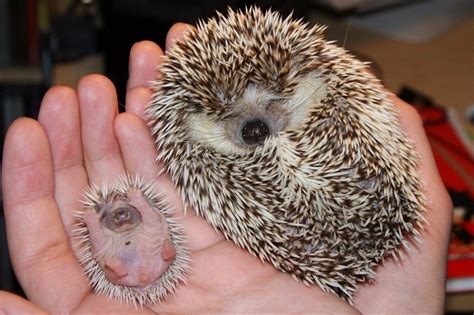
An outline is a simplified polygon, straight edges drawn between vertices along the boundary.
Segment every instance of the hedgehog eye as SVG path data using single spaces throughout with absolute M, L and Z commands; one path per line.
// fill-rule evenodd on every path
M 122 232 L 134 229 L 137 226 L 141 223 L 142 219 L 141 215 L 138 210 L 134 207 L 130 205 L 126 207 L 121 207 L 114 209 L 110 211 L 106 211 L 102 216 L 101 220 L 103 225 L 109 229 L 116 232 Z
M 259 119 L 255 119 L 245 122 L 241 130 L 241 135 L 242 139 L 247 145 L 252 146 L 262 144 L 265 140 L 270 134 L 270 130 L 267 124 L 263 121 Z

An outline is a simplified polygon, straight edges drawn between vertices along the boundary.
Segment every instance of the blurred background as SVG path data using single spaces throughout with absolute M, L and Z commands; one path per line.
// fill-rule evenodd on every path
M 36 117 L 42 97 L 48 88 L 57 84 L 75 87 L 82 76 L 92 73 L 106 74 L 116 85 L 120 102 L 124 103 L 126 82 L 128 75 L 128 54 L 133 43 L 145 39 L 154 41 L 163 47 L 168 29 L 177 21 L 194 24 L 199 20 L 214 16 L 216 11 L 225 11 L 228 6 L 238 9 L 255 3 L 263 8 L 274 8 L 286 15 L 292 12 L 295 17 L 302 17 L 308 22 L 328 25 L 327 38 L 336 41 L 362 60 L 370 61 L 372 70 L 388 88 L 418 109 L 422 118 L 441 174 L 454 202 L 455 213 L 450 250 L 448 293 L 446 312 L 474 311 L 474 129 L 474 0 L 331 0 L 203 1 L 177 0 L 164 2 L 149 0 L 0 0 L 0 144 L 3 149 L 3 136 L 13 120 L 21 116 Z M 3 213 L 3 208 L 0 212 L 0 289 L 23 294 L 15 279 L 8 256 Z

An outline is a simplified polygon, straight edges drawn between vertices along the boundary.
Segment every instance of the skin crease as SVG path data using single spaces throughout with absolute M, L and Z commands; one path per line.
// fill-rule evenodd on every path
M 304 312 L 348 314 L 365 313 L 410 314 L 415 313 L 438 314 L 443 312 L 446 261 L 452 205 L 438 174 L 418 113 L 411 107 L 393 96 L 395 103 L 399 110 L 402 127 L 414 141 L 421 158 L 420 171 L 430 203 L 426 217 L 430 224 L 422 234 L 422 243 L 415 246 L 401 264 L 388 259 L 380 269 L 375 283 L 361 286 L 355 300 L 355 308 L 316 287 L 306 287 L 226 241 L 205 222 L 190 210 L 184 215 L 179 197 L 166 175 L 151 178 L 163 167 L 154 161 L 156 155 L 154 143 L 143 120 L 143 109 L 152 94 L 146 85 L 155 77 L 155 67 L 162 59 L 162 49 L 150 42 L 140 42 L 132 47 L 125 113 L 118 115 L 116 93 L 112 84 L 105 76 L 91 75 L 81 79 L 76 91 L 66 87 L 52 87 L 44 97 L 38 121 L 22 118 L 13 123 L 6 136 L 3 163 L 3 191 L 9 249 L 16 274 L 28 297 L 28 301 L 8 293 L 0 292 L 0 313 L 12 314 L 37 312 L 87 314 L 94 312 L 141 313 L 225 312 L 238 313 L 259 312 L 300 313 Z M 74 211 L 80 207 L 79 201 L 88 183 L 100 183 L 106 179 L 110 182 L 126 171 L 154 180 L 159 188 L 177 205 L 177 217 L 184 226 L 191 251 L 192 263 L 187 285 L 181 285 L 173 296 L 152 308 L 137 309 L 92 293 L 68 242 Z M 168 32 L 167 50 L 189 25 L 177 24 Z

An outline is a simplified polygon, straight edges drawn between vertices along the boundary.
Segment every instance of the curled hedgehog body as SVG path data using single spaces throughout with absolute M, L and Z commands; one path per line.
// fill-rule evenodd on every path
M 147 110 L 159 154 L 173 182 L 180 191 L 185 205 L 193 209 L 236 244 L 306 284 L 314 284 L 351 302 L 358 284 L 374 278 L 376 266 L 388 255 L 397 255 L 409 237 L 417 237 L 421 226 L 424 198 L 417 170 L 417 157 L 413 145 L 402 131 L 393 105 L 378 81 L 364 70 L 365 64 L 355 59 L 343 49 L 325 40 L 322 26 L 311 27 L 290 17 L 284 19 L 277 13 L 270 11 L 264 12 L 254 7 L 242 12 L 229 11 L 227 16 L 222 15 L 199 24 L 196 31 L 191 31 L 168 52 L 160 69 L 162 76 L 153 86 L 154 97 Z
M 114 186 L 106 183 L 101 187 L 91 186 L 86 190 L 83 210 L 77 213 L 78 222 L 74 232 L 79 260 L 85 271 L 95 292 L 117 299 L 125 303 L 139 305 L 154 303 L 173 293 L 179 282 L 185 281 L 185 276 L 189 270 L 189 253 L 185 246 L 184 233 L 182 228 L 172 216 L 172 208 L 157 193 L 153 185 L 139 178 L 125 175 Z
M 232 12 L 198 25 L 197 30 L 188 32 L 166 55 L 161 66 L 161 78 L 153 84 L 154 96 L 147 109 L 150 126 L 162 161 L 174 184 L 179 189 L 185 206 L 193 209 L 236 244 L 306 284 L 314 284 L 351 302 L 359 284 L 374 278 L 376 266 L 388 255 L 398 255 L 409 237 L 417 238 L 422 227 L 424 203 L 422 185 L 417 173 L 417 156 L 413 145 L 402 131 L 393 105 L 377 79 L 365 71 L 365 64 L 355 59 L 343 49 L 325 40 L 322 26 L 311 27 L 290 17 L 283 19 L 278 13 L 253 7 L 243 12 Z M 190 264 L 181 229 L 174 220 L 167 204 L 161 201 L 153 186 L 137 178 L 125 177 L 115 186 L 105 185 L 102 189 L 90 188 L 86 195 L 85 208 L 78 217 L 79 258 L 96 291 L 129 302 L 138 304 L 153 303 L 173 292 L 178 282 L 183 281 Z

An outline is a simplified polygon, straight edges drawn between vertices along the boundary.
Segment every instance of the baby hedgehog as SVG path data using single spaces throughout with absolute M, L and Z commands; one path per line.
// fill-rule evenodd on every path
M 85 194 L 84 209 L 78 213 L 78 225 L 75 231 L 80 261 L 86 272 L 95 291 L 128 303 L 139 305 L 156 302 L 175 290 L 177 283 L 184 280 L 189 264 L 189 254 L 184 246 L 183 231 L 171 216 L 171 209 L 156 194 L 152 185 L 138 178 L 125 176 L 114 186 L 105 183 L 100 189 L 92 185 Z
M 343 49 L 325 40 L 322 26 L 311 27 L 290 17 L 284 19 L 277 13 L 252 7 L 242 12 L 229 10 L 228 14 L 199 23 L 196 31 L 191 31 L 168 52 L 160 69 L 162 78 L 153 83 L 154 96 L 147 110 L 159 154 L 173 182 L 180 191 L 185 205 L 193 209 L 236 244 L 306 284 L 314 284 L 351 302 L 358 284 L 375 277 L 375 267 L 388 255 L 399 255 L 402 245 L 408 246 L 407 237 L 417 238 L 423 222 L 424 196 L 420 179 L 417 173 L 417 155 L 412 144 L 401 129 L 395 108 L 378 80 L 364 70 L 366 64 L 355 59 Z

